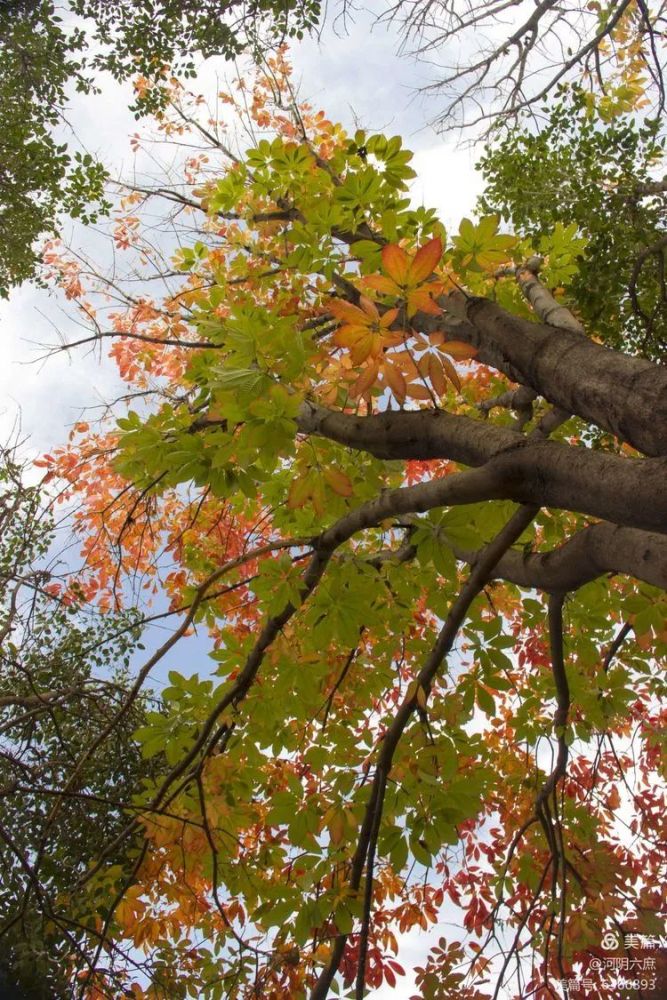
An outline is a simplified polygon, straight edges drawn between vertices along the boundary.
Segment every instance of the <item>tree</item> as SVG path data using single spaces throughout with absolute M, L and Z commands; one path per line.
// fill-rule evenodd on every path
M 69 91 L 94 94 L 99 74 L 111 73 L 117 81 L 139 78 L 139 95 L 132 108 L 138 116 L 161 107 L 166 87 L 153 85 L 173 72 L 187 79 L 195 74 L 195 59 L 216 56 L 232 59 L 246 51 L 261 59 L 268 45 L 312 31 L 321 22 L 320 0 L 254 0 L 243 4 L 213 0 L 72 0 L 57 6 L 50 0 L 8 0 L 0 6 L 0 294 L 6 298 L 10 288 L 34 276 L 39 238 L 57 232 L 63 216 L 93 223 L 110 208 L 102 189 L 108 176 L 105 166 L 83 150 L 73 152 L 57 138 L 57 126 L 65 124 Z M 533 110 L 564 80 L 584 75 L 592 90 L 600 90 L 608 102 L 629 105 L 639 93 L 650 91 L 656 116 L 665 108 L 661 44 L 664 16 L 663 6 L 627 0 L 610 3 L 518 3 L 405 3 L 401 0 L 378 11 L 377 21 L 397 23 L 404 34 L 404 44 L 429 61 L 453 47 L 471 56 L 444 69 L 444 76 L 426 89 L 446 100 L 435 121 L 441 129 L 513 120 L 522 110 Z M 503 13 L 518 7 L 518 17 L 509 34 L 504 31 Z M 351 10 L 344 0 L 338 10 L 344 21 Z
M 397 22 L 404 34 L 404 46 L 436 67 L 436 79 L 425 89 L 444 98 L 445 104 L 435 120 L 441 129 L 485 125 L 492 129 L 500 122 L 512 122 L 523 112 L 536 113 L 544 100 L 554 94 L 562 83 L 583 82 L 590 91 L 600 93 L 607 103 L 624 103 L 649 85 L 655 116 L 662 114 L 665 104 L 663 36 L 665 19 L 664 5 L 624 0 L 556 3 L 551 0 L 536 2 L 505 2 L 441 0 L 435 3 L 397 1 L 389 6 L 383 18 Z
M 566 244 L 580 239 L 582 252 L 574 267 L 566 263 L 558 270 L 551 250 L 552 283 L 564 285 L 576 300 L 582 320 L 593 328 L 607 345 L 664 360 L 667 347 L 665 265 L 667 246 L 665 231 L 667 179 L 654 176 L 665 154 L 659 119 L 637 120 L 604 97 L 597 106 L 579 89 L 564 89 L 558 102 L 553 104 L 548 121 L 538 131 L 522 127 L 506 132 L 488 150 L 481 164 L 487 187 L 480 208 L 486 215 L 497 211 L 514 230 L 526 236 L 538 255 L 543 238 L 548 243 L 556 230 Z
M 0 981 L 3 996 L 46 1000 L 71 997 L 72 962 L 81 956 L 95 929 L 88 910 L 82 910 L 70 893 L 73 882 L 85 873 L 108 838 L 123 827 L 125 813 L 142 782 L 156 773 L 154 763 L 145 761 L 129 734 L 144 721 L 148 692 L 129 704 L 124 726 L 115 725 L 102 743 L 99 738 L 127 700 L 129 660 L 139 636 L 136 617 L 130 613 L 111 615 L 102 620 L 84 605 L 75 587 L 63 596 L 57 563 L 48 559 L 54 536 L 54 522 L 41 487 L 26 485 L 16 448 L 6 448 L 0 456 L 0 579 L 3 587 L 0 620 L 0 916 L 2 931 Z M 120 873 L 130 865 L 125 850 L 112 859 Z
M 595 972 L 611 957 L 635 959 L 640 935 L 660 935 L 659 766 L 665 689 L 656 663 L 665 656 L 667 373 L 661 365 L 599 343 L 575 294 L 583 237 L 558 227 L 541 235 L 539 262 L 530 241 L 500 231 L 497 216 L 464 221 L 449 239 L 433 211 L 409 206 L 410 155 L 399 138 L 345 130 L 294 100 L 283 53 L 256 80 L 224 98 L 254 140 L 250 148 L 233 149 L 198 101 L 176 87 L 158 125 L 166 136 L 188 137 L 184 185 L 128 186 L 115 224 L 114 243 L 132 256 L 132 284 L 94 274 L 90 264 L 52 244 L 45 263 L 90 328 L 82 342 L 109 348 L 135 400 L 116 422 L 79 426 L 71 442 L 43 460 L 80 504 L 76 516 L 87 563 L 77 585 L 108 607 L 120 602 L 131 580 L 167 593 L 180 626 L 137 675 L 134 692 L 163 655 L 194 627 L 210 635 L 212 665 L 170 675 L 162 706 L 135 734 L 147 758 L 162 761 L 159 778 L 133 798 L 134 809 L 73 888 L 98 923 L 79 970 L 82 995 L 114 995 L 109 976 L 124 977 L 134 997 L 326 997 L 342 987 L 353 997 L 399 976 L 397 931 L 432 927 L 444 906 L 459 929 L 437 941 L 416 978 L 419 997 L 497 997 L 505 984 L 515 996 L 553 996 L 558 982 L 586 972 L 592 997 L 624 995 Z M 116 949 L 122 941 L 146 951 L 150 982 L 134 976 Z M 142 233 L 141 214 L 159 199 L 170 208 L 163 235 Z M 128 872 L 119 873 L 111 861 L 139 834 L 145 839 Z M 626 313 L 619 308 L 614 338 L 622 344 Z M 151 293 L 155 278 L 168 289 L 160 300 Z
M 94 94 L 99 73 L 110 72 L 119 82 L 143 75 L 159 79 L 172 66 L 187 77 L 194 73 L 194 56 L 221 55 L 231 60 L 246 48 L 261 47 L 263 32 L 274 39 L 300 33 L 312 25 L 319 9 L 317 2 L 255 0 L 241 5 L 213 0 L 153 2 L 149 0 L 72 0 L 61 6 L 48 0 L 5 0 L 0 9 L 0 296 L 6 297 L 10 288 L 33 276 L 38 258 L 35 242 L 46 234 L 56 232 L 63 213 L 89 224 L 110 208 L 102 189 L 108 174 L 103 164 L 84 151 L 71 152 L 57 136 L 56 126 L 66 124 L 65 114 L 72 87 L 85 94 Z M 149 107 L 139 99 L 133 108 L 138 115 L 159 107 L 161 90 L 153 86 Z

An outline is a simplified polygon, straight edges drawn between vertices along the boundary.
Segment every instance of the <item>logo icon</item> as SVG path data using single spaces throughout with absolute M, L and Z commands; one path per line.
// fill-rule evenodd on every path
M 612 950 L 617 948 L 619 944 L 618 937 L 614 932 L 608 931 L 603 937 L 601 943 L 602 948 L 607 951 Z

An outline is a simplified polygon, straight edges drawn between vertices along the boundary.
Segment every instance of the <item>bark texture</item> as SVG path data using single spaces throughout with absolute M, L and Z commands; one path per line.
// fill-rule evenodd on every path
M 528 321 L 510 314 L 486 299 L 472 298 L 465 305 L 466 323 L 455 315 L 452 330 L 456 337 L 477 348 L 479 361 L 500 371 L 516 382 L 530 387 L 553 404 L 615 435 L 648 456 L 667 455 L 667 368 L 608 349 L 573 331 Z M 431 321 L 430 326 L 435 329 L 438 322 Z
M 519 432 L 478 420 L 434 410 L 389 412 L 371 416 L 359 416 L 326 410 L 311 403 L 305 403 L 297 420 L 301 433 L 321 435 L 354 449 L 367 451 L 382 459 L 448 459 L 482 469 L 487 477 L 477 479 L 478 499 L 504 499 L 565 509 L 627 526 L 665 534 L 667 530 L 667 458 L 636 459 L 526 436 Z M 441 489 L 432 483 L 434 495 Z
M 443 322 L 453 336 L 476 347 L 478 360 L 510 378 L 518 386 L 478 407 L 485 414 L 497 406 L 513 406 L 523 392 L 529 401 L 526 415 L 514 428 L 437 409 L 403 410 L 366 415 L 330 410 L 311 401 L 304 401 L 296 421 L 299 433 L 325 437 L 355 451 L 366 451 L 384 460 L 450 460 L 469 469 L 418 485 L 388 492 L 350 514 L 321 536 L 318 544 L 332 550 L 356 532 L 390 517 L 410 516 L 436 507 L 505 498 L 521 504 L 562 509 L 596 519 L 552 552 L 506 552 L 497 564 L 495 576 L 522 586 L 556 594 L 574 590 L 603 574 L 627 574 L 659 588 L 667 588 L 667 368 L 607 349 L 586 338 L 577 319 L 551 296 L 528 265 L 516 269 L 516 279 L 537 315 L 548 322 L 530 322 L 508 313 L 491 301 L 455 294 L 442 302 L 448 307 Z M 548 435 L 570 414 L 609 432 L 647 457 L 632 457 L 586 446 L 548 440 Z M 555 407 L 530 434 L 521 430 L 531 415 L 531 402 L 540 396 Z M 418 316 L 414 323 L 426 333 L 444 327 L 442 318 Z M 478 554 L 456 550 L 457 557 L 475 566 Z

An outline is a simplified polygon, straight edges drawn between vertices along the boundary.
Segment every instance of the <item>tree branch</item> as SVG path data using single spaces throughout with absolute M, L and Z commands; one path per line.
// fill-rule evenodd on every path
M 484 488 L 480 485 L 480 499 L 505 499 L 574 511 L 618 524 L 667 534 L 667 464 L 664 459 L 631 459 L 605 452 L 525 436 L 515 431 L 463 416 L 436 410 L 386 412 L 366 417 L 331 411 L 306 401 L 299 414 L 296 425 L 302 433 L 319 435 L 384 459 L 421 459 L 444 458 L 484 469 L 488 477 Z M 442 502 L 464 503 L 469 501 L 457 499 Z M 442 488 L 434 483 L 430 487 L 436 491 Z
M 472 602 L 488 581 L 498 560 L 519 537 L 535 517 L 538 509 L 532 505 L 519 508 L 492 542 L 488 545 L 453 603 L 442 629 L 414 684 L 414 692 L 401 703 L 392 722 L 385 735 L 378 756 L 371 793 L 362 824 L 356 850 L 351 863 L 350 887 L 357 891 L 361 883 L 376 822 L 377 811 L 382 808 L 383 791 L 392 765 L 394 754 L 407 725 L 418 706 L 419 689 L 427 698 L 437 672 L 451 649 Z M 322 971 L 311 993 L 310 1000 L 325 1000 L 340 963 L 348 934 L 341 934 L 336 939 L 329 963 Z
M 530 387 L 554 405 L 608 431 L 647 455 L 667 455 L 667 368 L 602 346 L 575 332 L 529 321 L 512 315 L 490 301 L 482 298 L 471 298 L 462 303 L 451 297 L 441 302 L 446 306 L 449 300 L 452 313 L 452 330 L 456 337 L 477 348 L 477 360 L 502 372 L 515 382 Z M 442 321 L 431 317 L 420 317 L 419 327 L 425 330 L 442 329 Z M 461 307 L 465 310 L 466 322 L 461 322 Z
M 493 576 L 527 589 L 535 589 L 550 593 L 575 590 L 602 575 L 621 573 L 667 590 L 667 536 L 602 522 L 584 528 L 556 549 L 544 552 L 531 552 L 509 551 L 499 560 Z M 457 558 L 474 565 L 479 554 L 451 546 Z

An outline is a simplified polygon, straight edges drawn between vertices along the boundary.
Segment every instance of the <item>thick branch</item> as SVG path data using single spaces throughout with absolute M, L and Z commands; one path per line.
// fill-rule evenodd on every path
M 552 593 L 573 591 L 602 575 L 621 573 L 667 590 L 667 536 L 602 522 L 583 529 L 559 547 L 548 552 L 528 553 L 512 550 L 507 552 L 497 564 L 493 577 L 513 583 L 518 586 Z M 454 548 L 456 557 L 474 564 L 477 554 Z
M 540 323 L 534 323 L 512 315 L 486 299 L 472 298 L 466 304 L 467 323 L 455 320 L 455 336 L 477 347 L 479 361 L 501 371 L 514 381 L 531 388 L 550 402 L 612 433 L 647 455 L 667 455 L 667 367 L 608 349 L 575 332 Z M 422 326 L 435 328 L 434 320 L 426 318 Z
M 323 436 L 357 450 L 363 450 L 383 459 L 420 459 L 445 458 L 476 467 L 483 466 L 488 476 L 486 499 L 507 499 L 578 512 L 618 524 L 667 534 L 667 462 L 663 459 L 631 459 L 612 454 L 540 439 L 528 439 L 518 432 L 461 416 L 432 410 L 388 412 L 366 417 L 330 411 L 311 403 L 304 403 L 297 422 L 300 432 Z
M 584 334 L 584 329 L 582 325 L 568 308 L 557 301 L 546 286 L 541 282 L 532 268 L 525 266 L 516 269 L 516 280 L 523 294 L 543 323 L 562 329 L 568 330 L 575 333 Z
M 660 180 L 648 181 L 636 184 L 635 189 L 636 195 L 641 198 L 655 195 L 667 192 L 667 175 Z

